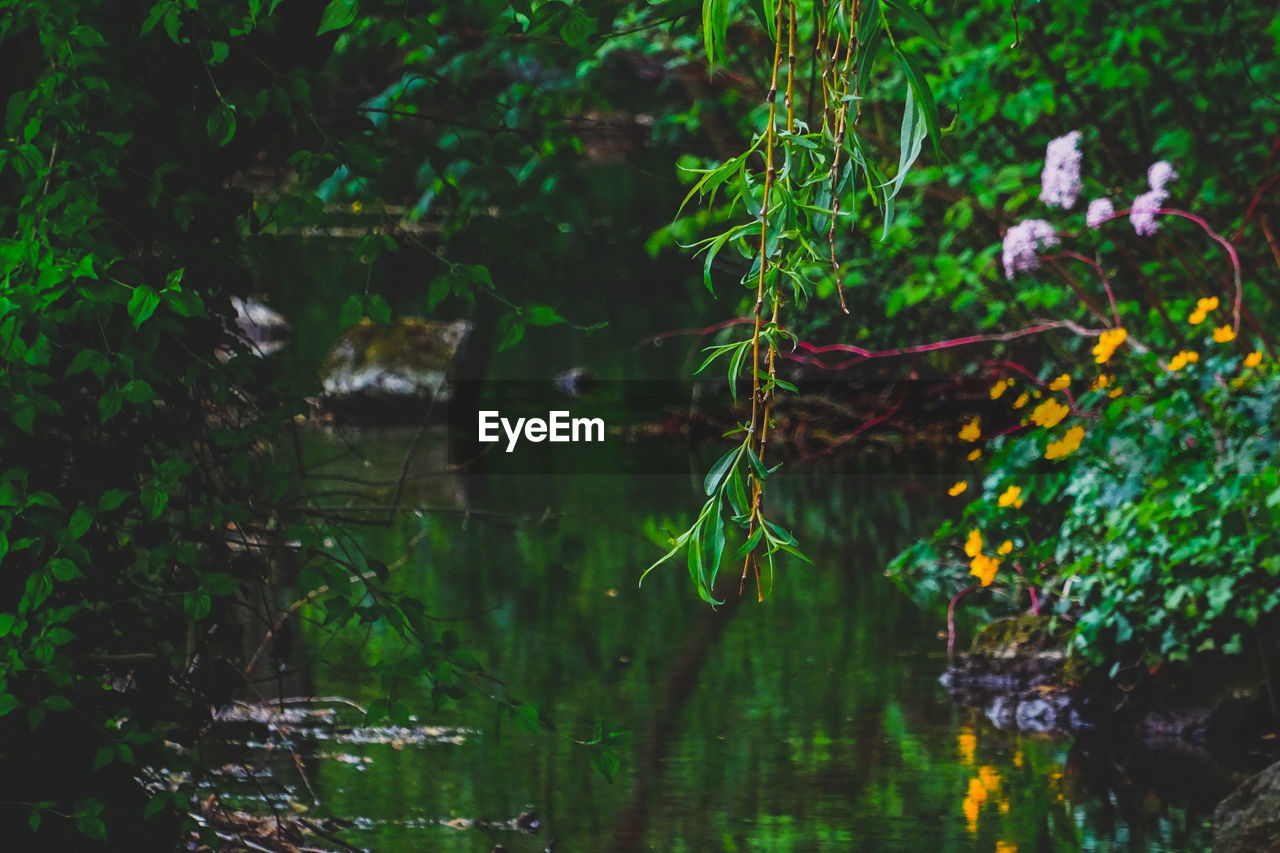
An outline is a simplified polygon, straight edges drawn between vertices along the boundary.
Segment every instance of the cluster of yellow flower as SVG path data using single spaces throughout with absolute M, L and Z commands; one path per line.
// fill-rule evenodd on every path
M 1124 342 L 1127 337 L 1127 331 L 1122 327 L 1105 331 L 1100 335 L 1098 343 L 1094 347 L 1092 351 L 1095 357 L 1095 362 L 1099 364 L 1105 363 L 1110 359 L 1117 347 Z
M 1191 325 L 1198 325 L 1204 322 L 1210 312 L 1216 310 L 1219 305 L 1218 297 L 1199 298 L 1196 308 L 1188 315 L 1187 322 Z M 1235 340 L 1236 334 L 1230 325 L 1216 326 L 1212 334 L 1214 342 L 1225 343 Z
M 1044 457 L 1051 460 L 1063 457 L 1078 449 L 1085 434 L 1085 430 L 1080 425 L 1075 425 L 1067 429 L 1061 440 L 1049 442 Z
M 1199 356 L 1196 351 L 1182 350 L 1168 362 L 1168 370 L 1171 372 L 1178 372 L 1188 364 L 1198 362 Z
M 1211 297 L 1198 299 L 1197 306 L 1188 317 L 1187 322 L 1192 325 L 1198 325 L 1205 320 L 1209 312 L 1217 309 L 1219 302 L 1218 297 Z
M 1046 428 L 1051 428 L 1059 423 L 1069 413 L 1070 409 L 1053 399 L 1048 399 L 1037 406 L 1033 411 L 1031 417 L 1032 422 Z
M 971 558 L 970 567 L 970 574 L 978 578 L 982 586 L 987 586 L 992 583 L 1000 564 L 1000 559 L 982 553 L 982 540 L 981 533 L 976 529 L 970 531 L 964 547 L 966 555 Z M 1013 544 L 1011 540 L 1005 540 L 996 550 L 997 556 L 1005 556 L 1013 551 Z

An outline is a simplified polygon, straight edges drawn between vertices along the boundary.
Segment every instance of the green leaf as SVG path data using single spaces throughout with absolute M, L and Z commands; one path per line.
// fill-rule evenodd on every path
M 110 489 L 101 495 L 98 502 L 98 510 L 101 512 L 108 512 L 116 509 L 123 504 L 125 500 L 129 497 L 129 492 L 119 489 Z
M 609 747 L 598 744 L 589 747 L 589 757 L 592 767 L 604 776 L 608 782 L 612 782 L 620 766 L 620 757 L 617 751 Z
M 191 619 L 197 621 L 205 617 L 211 611 L 212 600 L 209 594 L 200 590 L 184 594 L 183 601 L 184 610 Z
M 728 0 L 703 0 L 702 11 L 702 25 L 706 54 L 710 65 L 725 65 L 725 45 L 727 38 Z
M 84 576 L 79 568 L 71 560 L 62 557 L 58 557 L 51 560 L 48 565 L 49 570 L 55 579 L 61 582 L 67 582 Z
M 320 24 L 316 34 L 320 35 L 330 31 L 349 27 L 356 19 L 359 12 L 359 0 L 331 0 L 324 10 Z
M 370 319 L 375 323 L 383 325 L 388 325 L 391 321 L 392 313 L 390 305 L 384 297 L 378 294 L 374 294 L 367 297 L 365 312 Z
M 93 764 L 93 770 L 97 771 L 111 762 L 115 755 L 115 749 L 114 744 L 109 743 L 98 748 L 95 753 Z
M 760 541 L 763 535 L 763 527 L 757 526 L 745 542 L 741 545 L 736 553 L 736 557 L 745 557 L 752 552 Z
M 590 52 L 590 37 L 596 33 L 596 22 L 578 7 L 570 10 L 565 21 L 560 28 L 560 34 L 566 43 L 583 53 Z
M 898 49 L 897 54 L 911 90 L 915 95 L 917 102 L 922 105 L 927 133 L 932 143 L 934 153 L 939 161 L 944 160 L 940 142 L 940 127 L 937 107 L 930 87 L 926 79 L 917 69 L 906 54 Z
M 712 466 L 704 481 L 704 489 L 708 496 L 714 494 L 721 484 L 726 474 L 735 463 L 742 453 L 743 447 L 739 446 L 728 451 Z
M 912 165 L 919 156 L 926 133 L 926 126 L 924 112 L 917 102 L 914 87 L 909 86 L 906 97 L 900 139 L 900 156 L 897 174 L 887 185 L 891 188 L 885 195 L 886 204 L 896 197 Z M 881 240 L 886 239 L 891 223 L 891 217 L 886 216 Z
M 144 380 L 139 380 L 135 379 L 128 382 L 121 390 L 121 392 L 125 399 L 134 404 L 140 404 L 154 400 L 158 397 L 151 385 Z
M 234 137 L 236 130 L 235 107 L 221 100 L 207 121 L 206 130 L 209 137 L 217 147 L 225 146 Z
M 566 323 L 565 319 L 552 308 L 544 305 L 532 305 L 525 309 L 524 316 L 528 323 L 537 326 L 549 326 Z
M 13 613 L 0 613 L 0 638 L 8 636 L 12 631 L 17 618 Z
M 339 323 L 344 329 L 352 326 L 359 322 L 365 315 L 364 310 L 364 300 L 360 294 L 352 294 L 344 301 L 339 314 Z
M 68 526 L 68 531 L 72 540 L 78 540 L 88 531 L 92 524 L 95 515 L 95 511 L 92 507 L 80 506 L 73 514 Z
M 151 9 L 141 25 L 140 31 L 140 35 L 145 35 L 151 31 L 158 24 L 165 13 L 173 4 L 173 0 L 159 0 Z
M 153 483 L 149 483 L 141 489 L 140 498 L 148 521 L 153 521 L 159 517 L 168 503 L 169 495 L 164 489 Z
M 949 48 L 948 44 L 940 35 L 931 23 L 916 10 L 903 0 L 881 0 L 885 5 L 898 11 L 902 17 L 903 22 L 935 46 L 945 49 Z
M 146 285 L 140 285 L 135 288 L 127 306 L 127 310 L 135 329 L 152 316 L 160 303 L 160 295 L 150 287 Z

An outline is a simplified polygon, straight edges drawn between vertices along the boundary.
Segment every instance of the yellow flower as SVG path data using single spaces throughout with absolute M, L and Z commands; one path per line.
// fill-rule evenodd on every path
M 1109 360 L 1117 347 L 1127 338 L 1127 331 L 1122 327 L 1102 332 L 1097 343 L 1092 351 L 1095 357 L 1095 362 L 1101 364 Z
M 975 449 L 969 453 L 967 457 L 968 461 L 974 461 L 980 458 L 981 454 L 981 449 Z
M 1254 351 L 1245 357 L 1243 364 L 1247 368 L 1253 368 L 1259 366 L 1262 360 L 1262 353 L 1259 351 Z
M 992 400 L 998 399 L 1011 385 L 1010 381 L 1006 379 L 1002 379 L 991 388 L 989 393 Z
M 1188 316 L 1187 321 L 1190 325 L 1198 325 L 1205 320 L 1207 315 L 1206 312 L 1196 309 Z
M 353 213 L 357 213 L 361 212 L 363 206 L 361 202 L 356 201 L 352 203 L 350 208 Z
M 1047 428 L 1055 427 L 1069 412 L 1069 408 L 1050 398 L 1038 405 L 1033 411 L 1031 419 L 1034 423 Z
M 963 440 L 971 442 L 978 440 L 980 436 L 980 418 L 976 415 L 972 420 L 961 429 L 958 436 Z
M 1173 357 L 1168 364 L 1168 370 L 1171 372 L 1178 372 L 1188 364 L 1198 362 L 1198 352 L 1183 350 Z
M 1083 427 L 1077 425 L 1069 428 L 1061 440 L 1049 442 L 1046 450 L 1045 458 L 1050 460 L 1060 458 L 1069 454 L 1078 448 L 1085 434 Z
M 1015 486 L 1009 486 L 1007 490 L 998 498 L 998 506 L 1005 507 L 1015 504 L 1018 500 L 1021 492 L 1021 487 Z
M 982 554 L 978 554 L 970 561 L 971 569 L 969 574 L 977 577 L 983 587 L 990 585 L 994 579 L 995 574 L 999 566 L 1000 561 Z
M 1009 554 L 1013 549 L 1013 544 L 1011 540 L 1006 540 L 997 548 L 997 554 L 1003 556 Z
M 1223 343 L 1232 341 L 1235 337 L 1235 333 L 1230 326 L 1225 325 L 1214 329 L 1213 338 L 1215 342 Z
M 948 490 L 948 494 L 952 496 L 957 496 L 966 490 L 968 483 L 963 480 L 956 483 Z
M 975 529 L 970 531 L 969 535 L 964 548 L 966 555 L 970 557 L 975 557 L 979 555 L 981 551 L 982 543 L 981 535 L 979 531 Z
M 1028 392 L 1023 392 L 1015 401 L 1012 408 L 1019 409 L 1026 405 L 1030 398 Z
M 1208 298 L 1202 298 L 1197 301 L 1196 311 L 1206 313 L 1217 309 L 1219 305 L 1219 301 L 1217 297 L 1210 297 Z
M 1099 375 L 1091 384 L 1088 390 L 1093 391 L 1107 388 L 1114 380 L 1114 376 L 1104 373 Z
M 1123 388 L 1118 387 L 1108 392 L 1108 397 L 1113 399 L 1119 397 L 1123 392 Z
M 1070 386 L 1071 378 L 1068 374 L 1063 374 L 1051 382 L 1048 387 L 1052 391 L 1062 390 Z

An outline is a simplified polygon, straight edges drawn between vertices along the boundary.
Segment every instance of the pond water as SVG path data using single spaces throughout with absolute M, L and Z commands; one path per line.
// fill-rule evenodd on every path
M 287 761 L 277 763 L 274 782 L 312 813 L 356 821 L 341 837 L 357 847 L 380 851 L 628 851 L 1180 851 L 1209 849 L 1207 818 L 1218 796 L 1166 755 L 1155 762 L 1141 749 L 1087 751 L 1067 740 L 996 730 L 978 710 L 955 706 L 937 680 L 946 665 L 939 613 L 920 613 L 882 573 L 889 558 L 940 519 L 944 483 L 935 474 L 894 471 L 885 459 L 854 461 L 847 470 L 800 471 L 776 478 L 768 497 L 776 513 L 789 522 L 815 564 L 781 563 L 763 605 L 752 596 L 714 612 L 696 598 L 683 564 L 663 565 L 638 588 L 638 576 L 660 553 L 661 530 L 679 531 L 700 502 L 702 475 L 717 449 L 696 460 L 677 444 L 660 444 L 669 475 L 509 474 L 421 472 L 399 497 L 416 508 L 362 534 L 369 553 L 389 562 L 406 557 L 390 582 L 417 595 L 493 679 L 435 712 L 425 683 L 379 684 L 369 661 L 402 653 L 378 628 L 351 629 L 333 641 L 312 631 L 306 640 L 320 661 L 310 676 L 310 694 L 367 704 L 389 693 L 414 708 L 416 726 L 344 730 L 301 740 L 306 785 Z M 414 433 L 382 431 L 313 436 L 306 452 L 367 479 L 396 478 Z M 498 718 L 486 692 L 533 704 L 553 730 L 528 731 Z M 599 727 L 630 733 L 617 741 L 619 765 L 611 782 L 594 766 L 587 746 Z M 336 717 L 359 724 L 359 713 L 333 703 Z

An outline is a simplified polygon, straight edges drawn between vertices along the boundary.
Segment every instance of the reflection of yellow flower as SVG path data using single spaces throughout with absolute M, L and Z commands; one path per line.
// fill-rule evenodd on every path
M 1017 853 L 1018 848 L 1016 844 L 1009 843 L 1002 840 L 998 840 L 995 848 L 994 853 Z M 1002 807 L 1006 804 L 1002 803 Z
M 1070 386 L 1071 378 L 1068 374 L 1063 374 L 1051 382 L 1048 386 L 1050 390 L 1062 390 Z
M 1178 372 L 1188 364 L 1198 362 L 1198 354 L 1194 351 L 1182 350 L 1168 362 L 1168 370 L 1171 372 Z
M 960 430 L 959 436 L 962 440 L 972 442 L 977 440 L 980 436 L 980 418 L 976 416 Z
M 997 554 L 1003 556 L 1009 554 L 1013 549 L 1013 544 L 1011 540 L 1006 540 L 997 548 Z
M 1214 329 L 1213 335 L 1213 341 L 1220 343 L 1231 342 L 1235 338 L 1235 334 L 1230 326 L 1225 325 Z
M 1000 561 L 982 554 L 977 554 L 971 561 L 969 574 L 978 578 L 982 586 L 985 587 L 991 584 L 998 569 Z
M 973 778 L 969 781 L 967 793 L 962 803 L 962 811 L 965 816 L 968 830 L 972 834 L 976 834 L 978 816 L 981 805 L 985 802 L 987 796 L 986 792 L 978 778 Z
M 1110 359 L 1115 350 L 1127 337 L 1127 332 L 1123 327 L 1102 332 L 1097 343 L 1092 350 L 1097 364 L 1105 363 Z
M 980 554 L 982 543 L 981 533 L 976 529 L 970 531 L 964 549 L 967 556 L 974 557 Z
M 981 454 L 981 449 L 975 449 L 966 456 L 969 461 L 974 461 L 980 458 Z
M 984 766 L 979 769 L 979 779 L 984 789 L 989 793 L 995 793 L 999 785 L 1000 777 L 998 772 L 993 766 Z
M 1249 368 L 1257 367 L 1262 362 L 1262 353 L 1259 351 L 1254 351 L 1246 356 L 1243 363 L 1244 367 Z
M 948 494 L 952 496 L 957 496 L 966 490 L 968 483 L 963 480 L 956 483 L 948 490 Z
M 1006 379 L 1002 379 L 991 388 L 989 393 L 992 400 L 998 399 L 1007 389 L 1011 385 L 1010 381 Z
M 1036 424 L 1049 428 L 1056 426 L 1069 412 L 1069 408 L 1050 398 L 1038 405 L 1033 411 L 1031 419 Z
M 998 499 L 998 506 L 1005 507 L 1015 504 L 1018 500 L 1021 492 L 1021 487 L 1011 485 Z
M 1083 427 L 1077 425 L 1069 428 L 1061 440 L 1049 442 L 1046 450 L 1045 458 L 1050 460 L 1060 458 L 1069 454 L 1078 448 L 1085 434 Z
M 1026 405 L 1030 398 L 1028 392 L 1023 392 L 1015 401 L 1013 405 L 1014 409 L 1019 409 Z
M 973 752 L 978 749 L 978 738 L 974 736 L 973 731 L 966 725 L 956 737 L 956 749 L 960 754 L 960 763 L 965 764 L 973 764 Z

